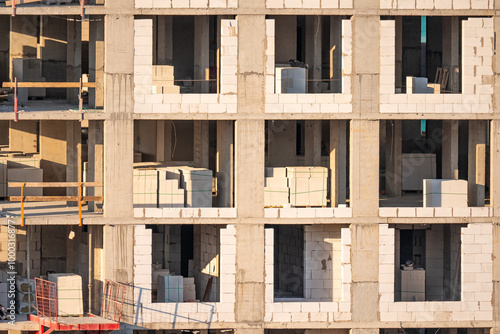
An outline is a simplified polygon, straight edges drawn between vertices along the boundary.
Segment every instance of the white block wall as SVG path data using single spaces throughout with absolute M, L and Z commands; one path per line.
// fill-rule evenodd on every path
M 379 225 L 379 239 L 380 243 L 379 254 L 379 288 L 380 298 L 379 309 L 381 321 L 492 321 L 492 294 L 493 290 L 492 281 L 492 224 L 482 223 L 473 223 L 461 229 L 461 240 L 462 244 L 461 251 L 461 301 L 429 302 L 394 302 L 395 252 L 395 230 L 386 224 Z
M 134 89 L 135 113 L 186 113 L 190 114 L 205 113 L 236 113 L 237 109 L 237 51 L 238 47 L 237 28 L 237 20 L 221 20 L 221 66 L 220 70 L 221 76 L 221 94 L 153 94 L 152 78 L 153 68 L 153 20 L 140 18 L 134 20 L 134 47 L 135 51 L 134 62 Z
M 493 9 L 493 0 L 380 0 L 380 8 L 383 9 Z
M 266 113 L 352 113 L 351 75 L 352 67 L 352 29 L 350 20 L 342 20 L 342 94 L 275 94 L 275 24 L 274 20 L 266 20 L 266 33 L 267 43 L 266 54 L 267 58 L 266 65 Z
M 492 84 L 492 43 L 494 31 L 492 18 L 470 18 L 463 22 L 462 33 L 462 94 L 395 94 L 395 20 L 381 20 L 380 54 L 380 113 L 386 113 L 469 113 L 493 113 L 492 97 L 493 91 Z
M 212 8 L 238 8 L 238 0 L 135 0 L 135 7 L 138 8 L 199 8 L 203 9 Z
M 134 299 L 135 311 L 134 318 L 139 326 L 143 324 L 154 322 L 200 322 L 208 324 L 212 322 L 234 322 L 235 282 L 236 267 L 235 265 L 236 243 L 235 229 L 234 225 L 229 225 L 220 231 L 221 252 L 220 259 L 220 303 L 151 303 L 152 275 L 151 257 L 152 251 L 152 229 L 146 229 L 144 225 L 135 225 L 134 230 Z
M 312 275 L 310 279 L 306 273 L 304 283 L 307 289 L 321 289 L 319 285 L 324 286 L 325 295 L 329 290 L 333 293 L 335 285 L 332 279 L 311 279 L 315 267 L 322 269 L 322 261 L 325 254 L 313 254 L 313 252 L 319 252 L 319 248 L 330 248 L 328 244 L 332 245 L 331 250 L 327 250 L 338 264 L 334 268 L 333 264 L 331 270 L 341 268 L 340 273 L 340 297 L 333 301 L 328 302 L 308 297 L 301 299 L 294 298 L 289 302 L 274 302 L 274 228 L 265 229 L 265 307 L 266 311 L 265 322 L 298 322 L 331 321 L 351 321 L 351 304 L 350 300 L 351 278 L 350 252 L 351 244 L 350 228 L 342 228 L 338 234 L 339 228 L 315 226 L 307 226 L 305 232 L 306 271 Z M 339 249 L 335 252 L 332 248 Z M 339 246 L 334 246 L 335 242 Z
M 319 9 L 345 8 L 348 9 L 353 8 L 353 0 L 266 0 L 266 8 L 284 8 L 291 9 L 296 8 Z

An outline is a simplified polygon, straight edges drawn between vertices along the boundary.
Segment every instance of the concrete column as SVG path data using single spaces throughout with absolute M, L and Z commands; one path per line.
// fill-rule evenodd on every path
M 403 39 L 403 35 L 402 16 L 395 16 L 395 37 L 396 35 L 395 44 L 395 71 L 396 75 L 395 80 L 395 88 L 401 88 L 407 83 L 403 83 L 402 64 L 403 52 L 402 47 Z
M 353 71 L 352 78 L 353 100 L 353 114 L 360 113 L 366 114 L 379 112 L 379 96 L 380 54 L 380 16 L 359 14 L 352 17 L 353 45 Z M 372 1 L 354 0 L 359 2 L 361 6 L 371 7 L 379 4 Z
M 103 145 L 104 141 L 103 130 L 103 121 L 96 121 L 90 120 L 89 123 L 88 150 L 88 169 L 87 176 L 88 182 L 103 182 L 104 165 L 103 164 Z M 89 211 L 98 212 L 102 212 L 102 202 L 89 202 L 88 207 Z M 103 187 L 97 187 L 95 188 L 88 188 L 87 193 L 91 196 L 103 196 Z
M 333 65 L 330 69 L 330 77 L 331 83 L 330 88 L 332 93 L 341 93 L 342 91 L 341 83 L 342 73 L 342 20 L 340 16 L 330 16 L 330 58 L 331 65 Z
M 389 120 L 385 122 L 386 126 L 386 142 L 385 149 L 386 147 L 385 159 L 386 163 L 385 166 L 385 180 L 387 196 L 390 197 L 397 197 L 402 195 L 402 120 Z
M 67 163 L 66 168 L 66 182 L 82 182 L 82 172 L 81 149 L 81 138 L 82 134 L 81 129 L 81 123 L 78 121 L 67 121 L 66 124 L 67 141 L 66 144 L 66 159 Z M 66 195 L 71 196 L 78 196 L 78 189 L 73 187 L 66 189 Z M 78 202 L 68 202 L 68 205 L 77 205 Z
M 378 224 L 359 223 L 351 225 L 351 264 L 352 286 L 351 297 L 352 295 L 352 321 L 368 323 L 378 321 L 379 280 L 379 270 L 378 266 L 379 262 L 379 228 Z M 374 329 L 377 334 L 379 329 Z
M 157 127 L 156 132 L 157 136 L 156 153 L 156 161 L 165 161 L 165 125 L 166 121 L 162 120 L 157 120 L 156 123 Z
M 234 144 L 233 121 L 217 121 L 217 183 L 218 205 L 220 207 L 232 207 L 234 203 L 233 199 L 234 183 L 233 181 L 234 177 L 234 152 L 233 148 Z
M 9 151 L 19 152 L 26 153 L 34 153 L 38 152 L 38 135 L 39 121 L 23 121 L 18 122 L 10 121 L 10 124 L 8 132 L 9 136 Z
M 350 176 L 349 180 L 350 184 L 350 205 L 353 209 L 353 217 L 359 217 L 378 216 L 379 198 L 379 147 L 378 143 L 379 137 L 379 120 L 351 120 L 350 129 Z
M 490 206 L 494 209 L 494 216 L 500 216 L 500 173 L 498 173 L 497 166 L 500 166 L 500 120 L 491 120 L 490 135 L 491 140 L 490 141 Z M 499 306 L 499 312 L 500 310 L 500 304 Z M 499 275 L 500 277 L 500 270 Z
M 206 15 L 202 16 L 194 16 L 194 80 L 207 80 L 209 77 L 208 73 L 209 65 L 209 33 L 210 29 L 209 24 L 209 16 Z M 209 81 L 194 81 L 194 88 L 196 93 L 209 93 Z
M 449 69 L 448 87 L 443 87 L 441 88 L 455 93 L 459 92 L 461 87 L 460 74 L 460 41 L 461 21 L 458 16 L 445 16 L 442 21 L 443 27 L 443 53 L 442 57 L 443 67 Z M 434 80 L 434 77 L 429 79 Z
M 469 124 L 468 151 L 468 184 L 469 206 L 484 206 L 485 190 L 485 175 L 486 171 L 485 167 L 486 161 L 486 139 L 487 121 L 471 121 L 470 119 Z
M 82 75 L 82 35 L 81 22 L 79 21 L 79 17 L 72 16 L 68 16 L 67 25 L 67 49 L 66 74 L 68 82 L 79 82 Z M 67 99 L 70 104 L 78 104 L 78 97 L 79 93 L 78 89 L 72 88 L 67 90 Z
M 194 146 L 193 150 L 194 154 L 194 167 L 209 168 L 209 125 L 208 121 L 194 121 L 194 142 L 193 140 Z
M 346 202 L 347 168 L 347 159 L 346 152 L 347 147 L 346 120 L 341 120 L 337 121 L 331 120 L 330 123 L 330 171 L 331 207 L 336 207 L 340 204 L 345 204 Z
M 235 187 L 236 191 L 236 205 L 238 209 L 238 215 L 240 218 L 249 217 L 262 217 L 264 205 L 264 158 L 265 154 L 264 149 L 265 145 L 264 138 L 264 121 L 258 120 L 237 120 L 235 128 L 235 153 L 236 159 L 235 163 L 236 173 Z
M 66 156 L 67 146 L 66 142 L 67 138 L 67 134 L 66 121 L 60 121 L 44 120 L 40 122 L 40 166 L 43 170 L 43 182 L 66 182 L 66 167 L 67 163 Z M 64 188 L 44 188 L 43 191 L 44 195 L 49 196 L 63 196 L 67 193 Z
M 9 61 L 10 66 L 9 75 L 12 82 L 14 80 L 13 76 L 12 59 L 17 58 L 30 58 L 32 59 L 37 58 L 37 47 L 39 34 L 39 27 L 38 16 L 34 15 L 32 16 L 15 16 L 10 18 L 10 37 L 9 39 L 10 43 L 9 54 L 10 52 Z
M 173 56 L 172 23 L 172 16 L 158 16 L 157 19 L 158 28 L 157 43 L 157 65 L 173 65 Z
M 90 108 L 103 108 L 104 104 L 104 26 L 104 18 L 96 16 L 96 20 L 89 22 L 89 82 L 96 82 L 96 89 L 89 89 L 89 104 Z
M 132 186 L 134 145 L 133 134 L 133 113 L 134 109 L 133 94 L 134 45 L 127 39 L 134 34 L 134 15 L 107 15 L 105 19 L 105 37 L 106 45 L 105 60 L 106 64 L 105 71 L 106 92 L 105 108 L 109 118 L 104 123 L 104 154 L 106 162 L 104 172 L 104 213 L 106 218 L 127 218 L 133 216 L 133 209 Z M 129 3 L 133 6 L 133 1 Z
M 458 120 L 443 120 L 442 123 L 442 179 L 458 179 L 459 177 L 458 163 L 459 145 L 459 131 Z
M 306 45 L 305 62 L 309 65 L 308 76 L 309 80 L 308 89 L 309 93 L 321 93 L 321 85 L 322 71 L 322 16 L 306 16 Z
M 322 125 L 321 121 L 305 121 L 305 166 L 321 166 L 321 125 Z

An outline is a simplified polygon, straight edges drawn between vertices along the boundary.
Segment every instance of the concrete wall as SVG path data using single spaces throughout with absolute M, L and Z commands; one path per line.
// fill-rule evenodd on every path
M 138 8 L 197 8 L 204 9 L 209 8 L 213 9 L 222 8 L 238 8 L 238 0 L 210 0 L 208 1 L 204 0 L 200 1 L 178 0 L 167 0 L 159 2 L 152 0 L 135 0 L 135 7 Z

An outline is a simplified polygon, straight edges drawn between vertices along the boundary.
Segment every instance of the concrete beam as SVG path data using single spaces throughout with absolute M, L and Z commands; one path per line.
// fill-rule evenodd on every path
M 397 197 L 402 195 L 402 121 L 398 120 L 389 120 L 385 122 L 386 126 L 386 150 L 385 157 L 386 161 L 385 166 L 385 181 L 387 196 L 392 197 Z
M 350 205 L 353 209 L 353 217 L 359 217 L 378 216 L 379 198 L 379 121 L 375 120 L 351 120 L 350 131 L 350 174 L 350 188 Z
M 442 123 L 442 179 L 458 179 L 459 177 L 458 161 L 459 149 L 459 128 L 457 120 L 443 120 Z
M 486 163 L 486 139 L 487 121 L 469 121 L 468 152 L 468 184 L 469 206 L 484 206 L 485 193 L 486 179 L 485 181 L 486 169 L 485 167 Z
M 217 121 L 217 180 L 218 207 L 233 207 L 234 203 L 233 193 L 234 191 L 234 140 L 233 121 Z
M 336 207 L 340 204 L 346 204 L 347 188 L 347 136 L 346 132 L 347 122 L 342 120 L 338 121 L 331 120 L 330 123 L 330 171 L 331 207 Z
M 321 166 L 321 136 L 322 135 L 321 128 L 322 122 L 319 120 L 315 121 L 305 121 L 305 166 Z

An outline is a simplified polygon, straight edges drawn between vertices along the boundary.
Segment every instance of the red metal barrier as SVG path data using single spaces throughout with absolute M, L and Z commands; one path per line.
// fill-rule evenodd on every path
M 120 322 L 123 310 L 124 301 L 125 301 L 127 287 L 126 285 L 109 280 L 104 280 L 103 299 L 101 307 L 101 317 L 118 322 Z
M 48 318 L 57 322 L 57 302 L 56 287 L 56 283 L 45 280 L 39 278 L 35 278 L 35 288 L 37 311 L 37 317 Z

